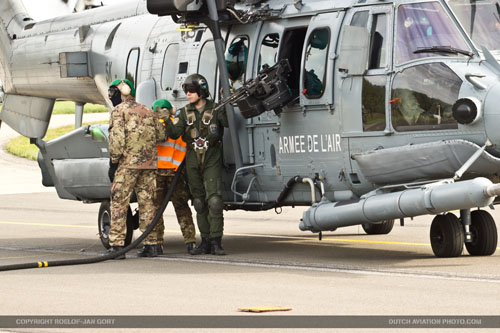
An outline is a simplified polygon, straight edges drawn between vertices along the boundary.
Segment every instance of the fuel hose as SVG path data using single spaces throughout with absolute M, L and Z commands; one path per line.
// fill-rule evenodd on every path
M 151 224 L 147 228 L 143 234 L 130 244 L 121 250 L 119 251 L 99 256 L 82 259 L 76 259 L 53 261 L 44 261 L 20 264 L 16 264 L 0 266 L 0 271 L 5 271 L 38 268 L 88 264 L 106 261 L 122 255 L 134 248 L 143 241 L 157 224 L 167 206 L 174 191 L 176 185 L 184 168 L 185 162 L 183 161 L 176 172 L 173 180 L 160 207 L 155 216 Z

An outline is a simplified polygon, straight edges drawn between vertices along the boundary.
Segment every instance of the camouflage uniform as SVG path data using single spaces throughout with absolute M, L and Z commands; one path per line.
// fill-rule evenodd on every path
M 126 218 L 131 194 L 134 189 L 138 200 L 140 215 L 140 230 L 144 232 L 148 225 L 152 222 L 155 213 L 153 203 L 154 189 L 156 185 L 155 172 L 157 164 L 156 139 L 156 122 L 152 110 L 136 102 L 132 96 L 122 96 L 122 102 L 112 110 L 109 131 L 109 149 L 111 161 L 115 163 L 119 163 L 111 189 L 111 228 L 109 234 L 110 246 L 123 246 L 126 232 Z M 146 245 L 156 244 L 156 240 L 151 234 L 144 240 Z
M 197 212 L 197 222 L 202 238 L 214 239 L 223 235 L 222 190 L 222 146 L 221 142 L 223 135 L 224 127 L 228 127 L 228 122 L 226 112 L 223 108 L 216 111 L 212 111 L 215 106 L 214 101 L 208 100 L 202 112 L 198 111 L 193 105 L 189 104 L 183 108 L 173 122 L 166 121 L 168 137 L 175 139 L 182 135 L 184 140 L 187 144 L 186 167 L 190 191 L 193 196 L 194 205 Z M 197 137 L 204 137 L 208 142 L 208 148 L 201 157 L 194 148 L 193 143 Z M 205 126 L 201 120 L 208 112 L 212 112 L 210 123 Z M 188 125 L 188 112 L 196 116 L 192 125 Z
M 174 207 L 178 223 L 182 232 L 185 244 L 195 242 L 196 233 L 193 221 L 191 209 L 189 208 L 188 201 L 191 198 L 189 192 L 181 176 L 178 181 L 170 200 Z M 171 186 L 175 173 L 174 169 L 157 168 L 156 177 L 155 210 L 159 209 L 162 203 L 168 189 Z M 163 217 L 161 217 L 159 222 L 153 231 L 159 245 L 163 243 L 164 229 L 164 224 Z M 161 124 L 158 138 L 158 142 L 163 142 L 167 140 L 164 125 Z M 170 114 L 164 114 L 160 112 L 158 116 L 164 120 L 170 118 Z
M 196 233 L 193 221 L 191 209 L 188 204 L 188 200 L 190 199 L 190 195 L 182 178 L 182 176 L 177 183 L 171 198 L 171 201 L 174 207 L 178 223 L 182 232 L 185 244 L 195 242 Z M 175 173 L 172 169 L 158 169 L 156 176 L 155 208 L 155 210 L 159 209 L 169 187 L 171 186 Z M 157 243 L 161 244 L 163 243 L 164 227 L 163 218 L 162 216 L 156 228 L 155 227 Z

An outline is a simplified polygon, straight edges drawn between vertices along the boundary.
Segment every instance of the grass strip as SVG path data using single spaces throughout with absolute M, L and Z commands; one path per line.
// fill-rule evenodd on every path
M 52 114 L 75 114 L 75 103 L 71 101 L 56 101 L 53 110 Z M 106 106 L 97 104 L 88 103 L 84 105 L 84 113 L 99 113 L 108 112 L 108 108 Z M 0 104 L 0 111 L 2 108 L 2 104 Z
M 9 153 L 19 157 L 30 159 L 36 161 L 37 159 L 39 149 L 34 144 L 30 144 L 30 139 L 23 136 L 19 136 L 12 139 L 6 144 L 6 148 Z M 74 125 L 69 125 L 57 128 L 48 130 L 43 140 L 49 141 L 61 136 L 74 130 Z M 84 123 L 83 126 L 87 125 L 98 124 L 105 124 L 109 121 L 99 121 L 97 122 L 92 122 Z

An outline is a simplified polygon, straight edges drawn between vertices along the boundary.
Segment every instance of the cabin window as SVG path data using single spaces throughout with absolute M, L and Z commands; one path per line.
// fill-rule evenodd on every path
M 353 17 L 351 21 L 351 26 L 366 27 L 367 27 L 368 20 L 369 16 L 369 12 L 367 11 L 360 11 L 355 13 L 354 13 Z
M 441 63 L 433 63 L 408 68 L 398 74 L 394 77 L 390 102 L 391 106 L 392 120 L 393 127 L 398 131 L 436 130 L 447 129 L 458 129 L 457 121 L 452 117 L 452 106 L 458 98 L 459 92 L 462 82 L 460 78 L 445 65 Z
M 129 53 L 127 61 L 126 70 L 126 76 L 125 74 L 126 79 L 130 80 L 134 86 L 135 87 L 137 86 L 137 82 L 136 82 L 138 66 L 140 52 L 138 48 L 133 48 Z
M 111 49 L 116 33 L 121 24 L 122 23 L 118 23 L 113 29 L 107 39 L 105 46 L 105 50 L 107 50 Z
M 423 57 L 440 56 L 465 56 L 470 50 L 457 28 L 456 24 L 448 16 L 439 2 L 424 2 L 401 5 L 398 7 L 396 27 L 396 63 L 402 63 L 411 60 Z
M 307 27 L 301 28 L 289 29 L 284 32 L 279 53 L 279 60 L 284 59 L 288 59 L 291 68 L 291 72 L 288 78 L 287 83 L 294 97 L 299 96 L 300 82 L 300 73 L 302 57 L 302 52 L 298 51 L 303 49 L 303 47 L 307 30 Z M 295 99 L 295 104 L 299 100 Z
M 183 74 L 187 73 L 188 67 L 188 62 L 180 62 L 178 68 L 178 74 Z
M 386 48 L 387 40 L 387 14 L 378 14 L 373 16 L 372 26 L 371 43 L 370 52 L 369 69 L 385 68 L 387 64 L 386 54 L 387 46 Z
M 271 34 L 267 34 L 262 41 L 260 49 L 258 67 L 259 73 L 263 69 L 263 65 L 267 65 L 271 67 L 277 63 L 277 55 L 279 43 L 279 34 L 275 33 Z
M 197 31 L 194 42 L 200 42 L 202 38 L 204 31 L 205 30 L 200 30 L 198 31 Z
M 383 131 L 386 127 L 385 101 L 386 91 L 386 76 L 379 75 L 381 76 L 363 76 L 362 95 L 362 111 L 363 131 Z
M 214 41 L 211 40 L 204 43 L 200 52 L 197 72 L 206 78 L 209 88 L 211 95 L 215 98 L 214 92 L 215 92 L 216 73 L 217 67 L 217 59 Z
M 321 97 L 324 91 L 327 61 L 328 48 L 330 37 L 329 28 L 321 28 L 319 29 L 315 29 L 310 35 L 305 54 L 305 68 L 303 77 L 304 79 L 304 95 L 309 98 L 317 98 Z
M 163 62 L 161 82 L 161 86 L 163 90 L 172 90 L 175 82 L 175 78 L 177 73 L 177 61 L 179 53 L 179 44 L 170 44 L 167 48 L 165 52 Z
M 234 39 L 226 52 L 225 58 L 229 77 L 234 88 L 239 88 L 245 80 L 245 75 L 247 62 L 248 50 L 248 37 L 241 36 Z

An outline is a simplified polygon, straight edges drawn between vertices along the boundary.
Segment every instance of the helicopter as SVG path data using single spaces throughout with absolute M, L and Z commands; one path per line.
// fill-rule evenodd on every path
M 104 246 L 110 222 L 107 135 L 107 125 L 80 126 L 84 103 L 110 104 L 106 90 L 113 79 L 128 78 L 137 89 L 137 101 L 148 106 L 161 97 L 180 108 L 188 102 L 181 86 L 187 76 L 196 72 L 206 77 L 212 97 L 228 110 L 229 132 L 224 135 L 223 199 L 227 210 L 259 211 L 297 205 L 306 208 L 298 228 L 316 233 L 359 224 L 367 234 L 388 234 L 397 220 L 423 215 L 435 215 L 430 227 L 430 240 L 433 252 L 438 257 L 460 257 L 465 246 L 470 255 L 485 256 L 495 253 L 498 237 L 494 218 L 481 207 L 494 206 L 500 193 L 500 134 L 498 130 L 500 95 L 500 7 L 492 0 L 387 1 L 381 0 L 267 0 L 135 0 L 35 22 L 29 16 L 20 0 L 4 0 L 0 6 L 0 80 L 4 82 L 5 99 L 0 119 L 41 148 L 38 160 L 44 186 L 54 186 L 60 198 L 85 202 L 101 202 L 97 223 Z M 54 140 L 43 141 L 55 99 L 75 100 L 76 130 Z M 127 243 L 137 225 L 131 210 L 127 222 Z

